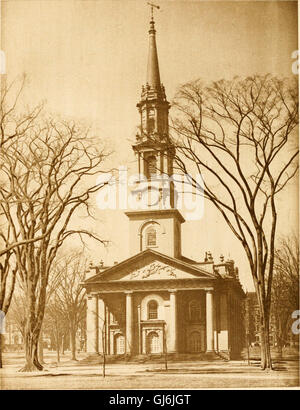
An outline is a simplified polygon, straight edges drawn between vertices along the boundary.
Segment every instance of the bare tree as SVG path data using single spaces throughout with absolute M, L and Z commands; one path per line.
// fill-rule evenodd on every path
M 15 275 L 13 277 L 16 281 L 12 298 L 9 306 L 8 315 L 9 319 L 13 321 L 22 335 L 23 339 L 25 339 L 26 309 L 26 294 L 18 277 Z M 60 278 L 61 272 L 57 267 L 59 265 L 61 257 L 57 257 L 54 262 L 50 273 L 47 287 L 46 302 L 46 306 L 47 306 L 52 295 L 55 291 L 59 285 Z M 39 361 L 42 365 L 44 363 L 43 350 L 43 340 L 42 329 L 40 333 L 39 343 L 39 347 L 38 351 L 39 355 Z M 46 331 L 49 327 L 49 323 L 46 323 Z M 45 321 L 43 319 L 43 324 Z
M 20 106 L 22 93 L 23 93 L 26 81 L 26 75 L 17 78 L 8 85 L 6 81 L 1 82 L 0 118 L 0 147 L 3 148 L 11 141 L 18 138 L 28 132 L 34 124 L 42 109 L 42 103 L 32 109 L 27 108 L 25 111 L 20 112 Z
M 18 292 L 18 294 L 14 293 L 11 303 L 8 315 L 9 315 L 10 320 L 16 325 L 24 340 L 25 334 L 25 298 L 23 293 Z
M 1 84 L 0 109 L 0 160 L 2 163 L 3 153 L 11 142 L 25 135 L 31 128 L 39 116 L 42 108 L 41 104 L 32 109 L 27 109 L 21 112 L 19 107 L 26 80 L 25 75 L 20 78 L 17 78 L 8 85 L 3 81 Z M 12 299 L 16 278 L 17 268 L 13 256 L 13 249 L 19 245 L 39 240 L 39 238 L 24 238 L 20 241 L 20 232 L 16 232 L 13 236 L 12 231 L 3 214 L 2 209 L 0 209 L 0 309 L 6 315 Z M 5 175 L 0 171 L 0 193 L 1 191 L 0 201 L 9 199 L 12 194 L 4 189 L 5 183 Z M 0 333 L 0 368 L 2 368 L 2 336 Z
M 14 325 L 16 328 L 21 336 L 22 336 L 22 340 L 24 340 L 25 334 L 25 301 L 24 294 L 20 293 L 19 292 L 16 296 L 16 292 L 14 292 L 6 318 L 8 323 L 12 323 L 14 329 Z M 17 346 L 20 347 L 22 346 Z
M 261 369 L 272 369 L 269 338 L 269 326 L 271 299 L 271 290 L 274 266 L 275 242 L 278 213 L 276 196 L 295 175 L 298 169 L 298 143 L 297 139 L 298 107 L 297 80 L 293 79 L 289 80 L 281 80 L 268 75 L 249 77 L 245 79 L 235 78 L 231 81 L 222 80 L 207 86 L 196 80 L 180 87 L 174 102 L 176 112 L 173 122 L 173 142 L 176 147 L 176 166 L 180 171 L 190 175 L 190 182 L 196 189 L 198 194 L 202 195 L 212 203 L 221 214 L 235 236 L 242 245 L 248 260 L 259 304 L 261 320 Z M 196 173 L 202 176 L 203 184 L 193 177 Z
M 12 142 L 24 138 L 36 124 L 41 114 L 43 107 L 42 103 L 32 108 L 21 108 L 22 98 L 26 82 L 26 75 L 17 78 L 8 85 L 6 81 L 1 82 L 0 117 L 0 161 L 7 147 Z M 16 247 L 23 244 L 35 242 L 42 238 L 37 237 L 31 238 L 24 238 L 20 239 L 20 232 L 16 232 L 16 236 L 11 238 L 7 225 L 3 223 L 0 229 L 0 236 L 3 241 L 0 251 L 0 257 L 4 255 L 11 255 L 11 251 Z M 0 173 L 0 188 L 1 196 L 0 201 L 10 198 L 11 193 L 4 189 L 5 179 L 4 174 Z M 1 282 L 1 290 L 6 288 Z M 0 215 L 2 218 L 3 214 L 0 210 Z
M 71 253 L 63 258 L 62 258 L 57 268 L 60 272 L 59 276 L 60 280 L 55 292 L 55 300 L 64 316 L 67 320 L 70 337 L 72 360 L 76 360 L 76 335 L 81 322 L 84 320 L 86 312 L 85 295 L 85 290 L 80 283 L 84 281 L 86 271 L 88 267 L 88 264 L 82 253 Z
M 37 354 L 37 346 L 45 308 L 46 293 L 50 270 L 59 249 L 67 238 L 74 234 L 84 234 L 101 242 L 103 241 L 91 232 L 80 228 L 70 228 L 70 224 L 78 209 L 82 208 L 91 217 L 89 200 L 92 194 L 97 192 L 104 185 L 95 183 L 95 175 L 101 170 L 106 154 L 98 149 L 96 140 L 89 136 L 89 131 L 77 126 L 73 122 L 57 121 L 50 119 L 34 125 L 25 134 L 13 139 L 6 144 L 6 149 L 2 153 L 2 171 L 5 181 L 0 192 L 1 198 L 0 207 L 11 230 L 14 242 L 23 241 L 23 244 L 13 248 L 20 280 L 26 295 L 26 312 L 25 345 L 26 362 L 23 371 L 42 370 Z M 38 242 L 33 241 L 38 238 Z
M 47 304 L 45 312 L 45 317 L 44 324 L 47 331 L 51 336 L 51 340 L 54 341 L 57 354 L 57 363 L 61 362 L 60 361 L 60 349 L 67 331 L 68 331 L 68 324 L 67 319 L 64 312 L 61 308 L 61 305 L 58 297 L 56 291 L 53 292 L 51 300 Z
M 58 254 L 53 262 L 49 276 L 48 280 L 45 303 L 46 309 L 49 303 L 51 306 L 51 299 L 53 295 L 56 291 L 60 283 L 62 272 L 60 268 L 60 264 L 64 257 L 63 249 L 61 249 L 61 255 Z M 43 336 L 43 330 L 46 330 L 49 323 L 46 323 L 46 327 L 44 329 L 44 324 L 45 320 L 43 319 L 42 327 L 41 328 L 39 340 L 38 351 L 39 362 L 44 365 L 44 358 L 43 351 L 44 353 Z M 53 330 L 53 323 L 55 323 L 55 319 L 52 314 L 51 321 L 52 329 L 52 333 L 57 340 L 57 332 Z M 52 307 L 52 313 L 60 313 Z M 65 335 L 63 331 L 63 338 Z
M 10 250 L 3 255 L 0 262 L 0 309 L 6 314 L 10 305 L 16 280 L 16 266 L 13 260 L 13 252 L 14 251 Z M 6 227 L 6 231 L 4 227 L 0 233 L 0 237 L 2 238 L 3 242 L 8 243 L 10 235 L 9 232 L 9 227 Z
M 0 310 L 6 315 L 12 299 L 16 280 L 17 269 L 12 256 L 13 251 L 9 251 L 2 256 L 0 263 Z M 2 368 L 3 335 L 0 332 L 0 368 Z M 4 236 L 4 228 L 0 233 L 1 238 L 3 239 L 5 243 L 8 243 L 9 233 L 9 229 L 6 230 L 7 237 Z
M 282 238 L 279 242 L 275 254 L 275 259 L 274 276 L 272 286 L 272 307 L 271 312 L 274 318 L 276 340 L 278 352 L 282 354 L 282 347 L 288 342 L 292 324 L 292 320 L 291 313 L 299 308 L 299 242 L 298 237 L 294 236 L 290 238 Z

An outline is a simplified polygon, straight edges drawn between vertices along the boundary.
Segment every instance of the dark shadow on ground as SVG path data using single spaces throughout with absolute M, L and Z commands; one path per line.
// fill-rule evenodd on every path
M 189 374 L 243 374 L 247 373 L 245 371 L 229 369 L 224 370 L 226 369 L 220 371 L 220 369 L 202 369 L 204 370 L 196 369 L 188 369 L 181 368 L 177 369 L 167 369 L 169 370 L 161 369 L 150 369 L 146 370 L 146 372 L 151 373 L 160 373 L 173 374 L 171 373 L 178 374 L 182 374 L 180 373 Z M 138 372 L 136 373 L 140 373 L 142 372 Z

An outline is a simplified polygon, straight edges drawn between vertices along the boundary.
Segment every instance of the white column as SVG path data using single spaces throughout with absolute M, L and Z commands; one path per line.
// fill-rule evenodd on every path
M 176 352 L 177 350 L 177 312 L 176 295 L 176 291 L 170 291 L 170 312 L 169 333 L 169 351 L 172 352 Z
M 159 129 L 158 124 L 158 111 L 159 110 L 155 109 L 155 124 L 154 131 L 157 132 L 158 132 L 158 127 Z
M 213 294 L 212 290 L 207 290 L 206 293 L 206 326 L 207 346 L 207 352 L 212 352 L 214 349 L 214 326 L 213 299 Z
M 88 295 L 87 302 L 87 353 L 94 354 L 98 354 L 99 350 L 98 349 L 98 298 L 96 294 Z
M 132 292 L 127 292 L 126 295 L 126 353 L 129 354 L 132 352 L 132 333 L 133 323 L 132 300 Z
M 216 293 L 214 297 L 213 310 L 214 320 L 213 324 L 214 328 L 214 349 L 217 353 L 219 351 L 218 342 L 218 320 L 219 318 L 217 316 L 217 303 L 220 303 L 218 302 L 217 302 Z
M 141 155 L 139 151 L 138 154 L 138 171 L 140 177 L 141 171 Z
M 142 332 L 142 354 L 146 354 L 147 353 L 146 350 L 146 340 L 147 334 L 145 329 L 143 329 Z
M 99 350 L 99 353 L 102 354 L 104 353 L 104 349 L 103 351 L 104 346 L 105 328 L 105 304 L 103 300 L 99 296 L 98 301 L 98 317 L 99 337 L 99 342 L 98 346 Z
M 168 152 L 165 156 L 164 154 L 164 173 L 168 175 L 168 154 L 169 156 Z
M 228 319 L 227 294 L 221 294 L 220 297 L 220 325 L 218 338 L 218 342 L 219 350 L 222 351 L 228 351 L 229 346 L 228 341 Z
M 106 354 L 110 354 L 111 353 L 110 346 L 110 335 L 109 331 L 110 327 L 110 312 L 107 305 L 106 307 L 105 305 L 106 322 L 106 339 L 105 337 L 106 345 Z
M 141 329 L 141 307 L 139 303 L 137 310 L 138 308 L 138 353 L 141 354 L 142 352 L 142 343 L 141 338 L 142 340 Z
M 159 155 L 160 162 L 159 166 L 161 175 L 163 172 L 164 174 L 164 152 L 162 151 L 160 151 L 160 157 Z
M 145 158 L 145 152 L 143 152 L 141 153 L 142 167 L 142 173 L 144 176 L 145 177 L 146 177 L 147 165 Z

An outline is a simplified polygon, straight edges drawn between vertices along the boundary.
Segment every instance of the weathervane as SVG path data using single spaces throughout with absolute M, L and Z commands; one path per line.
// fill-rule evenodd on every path
M 153 22 L 153 10 L 154 8 L 159 9 L 160 9 L 160 7 L 152 3 L 147 2 L 147 3 L 151 8 L 151 19 Z

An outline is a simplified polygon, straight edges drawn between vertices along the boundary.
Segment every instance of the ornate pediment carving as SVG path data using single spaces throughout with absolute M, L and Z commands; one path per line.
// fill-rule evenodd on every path
M 157 277 L 162 279 L 171 277 L 176 279 L 177 277 L 175 270 L 176 269 L 172 267 L 161 263 L 156 261 L 155 261 L 142 268 L 138 269 L 134 271 L 130 274 L 130 279 L 134 279 L 139 280 L 146 279 L 150 277 L 157 276 Z

